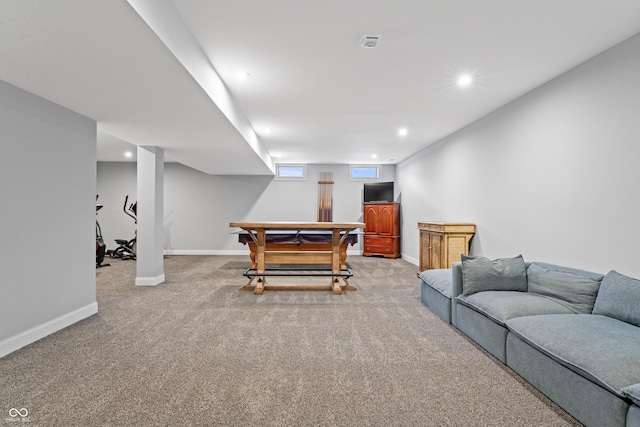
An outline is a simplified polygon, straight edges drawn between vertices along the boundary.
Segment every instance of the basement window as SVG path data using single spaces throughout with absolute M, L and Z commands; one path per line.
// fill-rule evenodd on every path
M 350 165 L 350 174 L 349 179 L 353 181 L 378 180 L 380 179 L 380 165 Z
M 307 164 L 276 164 L 276 179 L 287 180 L 307 180 Z

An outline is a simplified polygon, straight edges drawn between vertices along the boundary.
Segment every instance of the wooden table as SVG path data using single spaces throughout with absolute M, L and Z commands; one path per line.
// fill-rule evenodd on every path
M 351 273 L 343 268 L 340 250 L 350 232 L 365 227 L 365 223 L 353 222 L 338 223 L 334 222 L 231 222 L 229 227 L 236 227 L 245 230 L 256 245 L 255 262 L 255 273 L 248 270 L 244 275 L 251 278 L 249 283 L 240 289 L 247 290 L 253 290 L 255 295 L 261 295 L 264 290 L 296 290 L 300 289 L 311 290 L 331 290 L 333 294 L 340 295 L 343 290 L 353 291 L 357 289 L 349 284 L 347 278 L 351 277 Z M 268 264 L 320 265 L 318 264 L 330 265 L 331 286 L 308 286 L 266 285 L 266 277 L 280 274 L 272 274 L 267 267 Z M 317 231 L 331 231 L 331 246 L 327 249 L 319 245 L 318 250 L 277 250 L 267 249 L 266 242 L 266 232 L 272 230 Z M 306 276 L 315 274 L 294 274 L 287 275 L 302 275 Z M 344 286 L 340 285 L 340 280 L 344 281 Z M 252 284 L 257 277 L 257 284 Z
M 332 247 L 332 230 L 265 230 L 265 250 L 270 251 L 315 251 L 322 250 L 331 251 Z M 341 268 L 347 268 L 346 263 L 347 249 L 349 245 L 355 245 L 358 241 L 358 236 L 361 232 L 354 231 L 342 234 L 340 247 L 341 261 Z M 239 243 L 245 244 L 249 246 L 252 263 L 251 268 L 256 269 L 256 256 L 257 246 L 254 241 L 255 236 L 243 230 L 237 231 Z

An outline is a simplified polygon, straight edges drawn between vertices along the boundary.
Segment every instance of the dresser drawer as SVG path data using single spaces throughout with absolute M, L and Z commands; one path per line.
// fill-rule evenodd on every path
M 365 246 L 373 245 L 378 246 L 392 247 L 393 245 L 394 240 L 393 238 L 383 237 L 365 237 L 364 242 Z
M 394 247 L 391 245 L 387 246 L 373 245 L 369 245 L 365 244 L 364 249 L 364 253 L 381 254 L 392 254 L 396 251 L 394 251 Z

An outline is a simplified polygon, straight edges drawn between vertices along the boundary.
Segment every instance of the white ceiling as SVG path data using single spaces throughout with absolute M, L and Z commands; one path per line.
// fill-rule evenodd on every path
M 106 161 L 124 161 L 123 152 L 138 144 L 163 147 L 166 158 L 212 174 L 271 174 L 274 162 L 315 163 L 396 163 L 640 31 L 640 1 L 636 0 L 362 0 L 327 0 L 320 2 L 293 0 L 2 0 L 0 7 L 0 79 L 98 121 L 98 159 Z M 363 35 L 380 36 L 380 45 L 373 50 L 359 47 Z M 465 89 L 454 83 L 460 73 L 472 73 L 475 82 Z M 406 126 L 409 135 L 399 138 L 397 130 Z M 243 82 L 236 77 L 241 70 L 250 74 Z

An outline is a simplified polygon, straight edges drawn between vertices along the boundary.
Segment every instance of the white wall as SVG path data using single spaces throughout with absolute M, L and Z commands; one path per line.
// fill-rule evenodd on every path
M 397 182 L 403 202 L 403 254 L 418 258 L 419 243 L 416 222 L 429 220 L 466 221 L 477 223 L 477 233 L 472 242 L 472 254 L 493 257 L 509 256 L 522 253 L 526 259 L 547 261 L 605 273 L 611 269 L 640 278 L 640 232 L 637 225 L 640 217 L 640 79 L 640 34 L 559 77 L 399 164 L 397 168 Z
M 0 357 L 68 325 L 97 312 L 95 271 L 94 208 L 96 177 L 96 123 L 91 120 L 0 81 L 0 179 L 1 209 L 0 234 L 3 243 L 0 247 Z
M 229 225 L 233 221 L 316 221 L 316 210 L 317 184 L 321 172 L 333 172 L 334 221 L 360 221 L 362 217 L 362 181 L 349 181 L 349 165 L 308 165 L 308 179 L 304 181 L 275 180 L 272 176 L 216 176 L 208 175 L 177 163 L 165 163 L 164 248 L 170 253 L 223 253 L 246 252 L 246 248 L 239 244 Z M 107 248 L 114 249 L 114 238 L 131 238 L 135 229 L 133 221 L 122 212 L 122 206 L 126 193 L 135 199 L 136 163 L 121 163 L 99 162 L 98 167 L 98 190 L 101 202 L 106 206 L 100 211 L 99 218 Z M 381 181 L 395 181 L 395 165 L 384 165 L 382 169 Z

